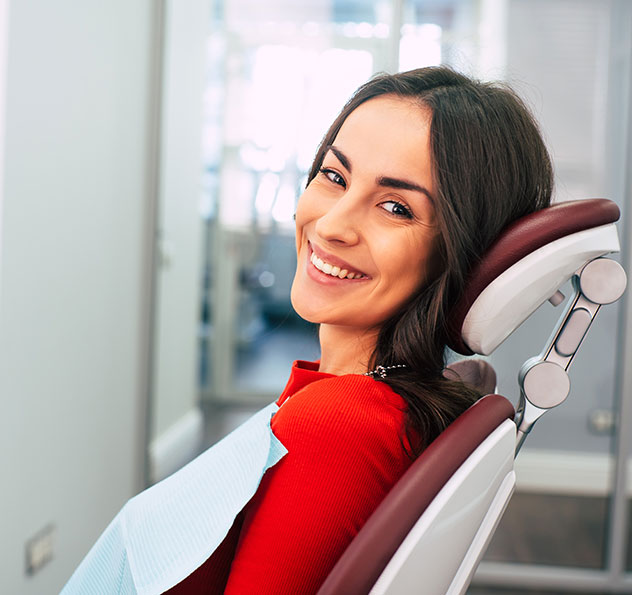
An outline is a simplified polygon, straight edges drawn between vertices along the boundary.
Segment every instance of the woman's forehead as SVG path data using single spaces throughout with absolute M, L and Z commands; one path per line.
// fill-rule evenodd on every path
M 364 102 L 349 115 L 342 125 L 332 144 L 335 149 L 346 157 L 351 168 L 368 168 L 382 175 L 415 177 L 426 186 L 432 176 L 432 160 L 430 140 L 431 110 L 412 100 L 391 95 L 383 95 Z
M 383 95 L 369 100 L 363 103 L 350 113 L 343 123 L 334 140 L 335 146 L 343 141 L 351 142 L 367 138 L 390 139 L 415 140 L 425 142 L 429 137 L 432 114 L 430 109 L 408 98 L 402 98 L 392 95 Z M 379 145 L 372 148 L 379 149 Z
M 390 111 L 391 115 L 399 114 L 411 123 L 417 121 L 427 122 L 432 119 L 432 111 L 430 107 L 420 102 L 416 98 L 410 97 L 402 97 L 391 93 L 376 96 L 362 103 L 349 113 L 342 126 L 349 122 L 359 118 L 361 116 L 367 119 L 367 114 L 372 114 L 373 117 L 384 118 Z

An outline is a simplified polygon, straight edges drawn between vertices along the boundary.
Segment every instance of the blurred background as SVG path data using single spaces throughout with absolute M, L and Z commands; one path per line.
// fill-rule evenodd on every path
M 281 392 L 292 360 L 318 358 L 317 331 L 294 314 L 288 298 L 295 262 L 292 216 L 319 139 L 353 90 L 375 73 L 445 63 L 478 78 L 506 81 L 528 102 L 542 126 L 556 165 L 556 200 L 608 196 L 622 207 L 623 264 L 630 266 L 630 245 L 626 224 L 632 193 L 631 73 L 632 69 L 632 3 L 623 0 L 165 0 L 0 0 L 0 593 L 56 594 L 111 518 L 132 495 L 168 475 Z M 627 298 L 603 310 L 571 369 L 572 397 L 538 424 L 517 460 L 517 491 L 476 578 L 471 593 L 632 593 L 632 549 L 629 511 L 632 392 L 628 303 Z M 541 350 L 559 313 L 548 302 L 490 358 L 499 374 L 499 392 L 517 401 L 517 373 L 523 361 Z

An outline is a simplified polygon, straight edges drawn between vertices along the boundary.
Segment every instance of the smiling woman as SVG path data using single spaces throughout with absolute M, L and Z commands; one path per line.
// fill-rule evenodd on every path
M 378 329 L 382 323 L 400 309 L 431 277 L 436 259 L 437 231 L 432 197 L 433 177 L 430 143 L 430 112 L 411 101 L 386 95 L 364 103 L 349 116 L 338 134 L 334 145 L 328 147 L 319 171 L 299 200 L 296 216 L 298 265 L 292 291 L 292 303 L 299 315 L 312 322 L 320 323 L 321 371 L 339 374 L 367 372 Z
M 551 164 L 537 127 L 526 108 L 509 89 L 476 81 L 439 66 L 377 77 L 360 88 L 338 116 L 320 145 L 296 213 L 297 268 L 292 290 L 292 303 L 301 317 L 318 324 L 322 358 L 317 362 L 296 362 L 280 399 L 177 474 L 138 496 L 118 515 L 72 578 L 64 593 L 125 592 L 307 594 L 316 592 L 342 553 L 415 456 L 480 395 L 473 388 L 442 376 L 448 328 L 446 313 L 462 292 L 467 272 L 503 228 L 515 219 L 549 204 L 552 184 Z
M 358 303 L 355 317 L 365 320 L 365 331 L 354 338 L 349 326 L 321 325 L 321 365 L 340 360 L 341 346 L 347 346 L 359 369 L 369 370 L 379 366 L 400 366 L 381 379 L 406 401 L 406 435 L 415 456 L 478 396 L 470 388 L 443 378 L 444 354 L 448 330 L 447 312 L 463 290 L 468 271 L 505 226 L 517 218 L 549 205 L 554 182 L 551 161 L 536 123 L 528 109 L 512 90 L 498 83 L 478 82 L 444 67 L 433 67 L 377 77 L 360 87 L 324 136 L 310 171 L 308 187 L 299 203 L 298 219 L 303 200 L 328 180 L 335 198 L 324 189 L 320 201 L 331 209 L 320 214 L 324 221 L 353 202 L 365 176 L 366 205 L 388 210 L 393 226 L 354 228 L 352 223 L 363 211 L 346 212 L 336 224 L 364 234 L 355 249 L 341 237 L 319 236 L 316 223 L 307 240 L 336 257 L 364 250 L 384 264 L 379 269 L 392 278 L 393 287 L 407 287 L 397 301 L 393 290 L 393 301 Z M 405 230 L 399 251 L 395 248 L 399 229 Z M 301 279 L 301 258 L 295 280 Z M 404 263 L 404 273 L 397 272 L 399 263 Z M 292 293 L 298 309 L 298 290 Z M 335 300 L 328 307 L 334 312 Z

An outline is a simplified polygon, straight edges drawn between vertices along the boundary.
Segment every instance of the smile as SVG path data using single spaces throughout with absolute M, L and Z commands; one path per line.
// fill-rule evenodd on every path
M 310 261 L 314 267 L 323 273 L 332 277 L 336 277 L 340 279 L 357 279 L 368 278 L 367 275 L 331 264 L 325 261 L 312 252 L 310 257 Z

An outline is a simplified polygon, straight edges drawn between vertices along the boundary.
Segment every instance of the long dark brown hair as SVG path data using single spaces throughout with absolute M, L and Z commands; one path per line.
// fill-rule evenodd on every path
M 326 153 L 349 114 L 364 102 L 382 95 L 391 95 L 419 102 L 420 107 L 431 109 L 430 141 L 434 164 L 435 207 L 442 264 L 439 274 L 381 327 L 369 367 L 403 364 L 407 366 L 391 372 L 383 381 L 406 400 L 407 422 L 406 430 L 411 456 L 415 456 L 480 395 L 473 387 L 443 377 L 449 310 L 463 291 L 468 272 L 504 227 L 517 218 L 549 205 L 553 183 L 551 160 L 533 116 L 515 93 L 503 85 L 476 81 L 445 67 L 428 67 L 392 75 L 379 75 L 360 87 L 347 103 L 322 140 L 310 171 L 308 182 L 316 176 Z

